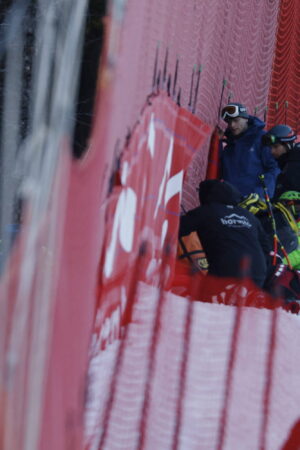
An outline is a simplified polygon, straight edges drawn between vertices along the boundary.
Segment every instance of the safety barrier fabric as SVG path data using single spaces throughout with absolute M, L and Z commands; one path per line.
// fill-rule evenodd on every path
M 172 449 L 230 449 L 241 448 L 250 450 L 255 448 L 278 449 L 288 440 L 290 431 L 299 418 L 299 374 L 297 368 L 299 341 L 299 317 L 280 311 L 194 302 L 142 283 L 137 290 L 132 320 L 122 343 L 115 341 L 103 351 L 94 352 L 91 362 L 88 410 L 86 427 L 88 448 L 114 449 L 119 448 Z M 237 286 L 235 296 L 244 295 L 238 292 Z M 156 313 L 161 304 L 160 314 Z
M 100 347 L 103 348 L 120 335 L 120 327 L 130 321 L 130 305 L 132 293 L 138 281 L 142 280 L 152 285 L 159 285 L 163 251 L 167 244 L 170 258 L 168 281 L 165 280 L 165 287 L 169 287 L 173 278 L 176 255 L 181 196 L 184 173 L 194 154 L 210 136 L 211 128 L 189 112 L 179 107 L 166 95 L 162 95 L 150 97 L 138 124 L 134 130 L 129 143 L 122 156 L 120 171 L 117 178 L 121 181 L 114 188 L 108 200 L 105 212 L 106 219 L 104 233 L 105 238 L 99 270 L 98 301 L 95 330 Z M 138 263 L 140 252 L 143 257 L 143 267 Z
M 55 201 L 44 219 L 60 217 L 53 228 L 41 230 L 41 238 L 35 251 L 42 254 L 36 269 L 39 275 L 54 263 L 58 276 L 51 286 L 51 306 L 50 341 L 44 345 L 48 366 L 43 385 L 43 406 L 39 447 L 44 450 L 82 449 L 83 417 L 86 411 L 85 438 L 88 447 L 103 441 L 112 445 L 108 449 L 125 446 L 132 448 L 132 442 L 163 449 L 170 443 L 176 448 L 198 448 L 200 438 L 207 448 L 212 448 L 211 435 L 220 448 L 234 448 L 259 443 L 270 449 L 280 448 L 297 419 L 298 389 L 297 351 L 299 347 L 298 317 L 286 312 L 246 308 L 241 314 L 237 307 L 197 303 L 166 293 L 167 304 L 175 304 L 170 315 L 161 315 L 164 344 L 151 338 L 155 299 L 163 297 L 163 289 L 158 290 L 160 273 L 150 272 L 152 286 L 144 284 L 139 294 L 141 301 L 129 327 L 121 327 L 122 302 L 136 293 L 136 277 L 125 285 L 125 290 L 110 293 L 113 304 L 100 296 L 110 287 L 107 279 L 113 266 L 108 257 L 121 257 L 120 279 L 138 269 L 137 248 L 126 266 L 124 257 L 130 255 L 124 235 L 126 228 L 117 227 L 116 232 L 126 248 L 111 247 L 112 253 L 107 255 L 104 250 L 113 237 L 113 228 L 105 239 L 104 210 L 116 212 L 119 204 L 119 219 L 127 205 L 135 205 L 133 191 L 121 187 L 106 201 L 108 182 L 115 157 L 120 156 L 127 134 L 135 135 L 133 127 L 148 94 L 160 92 L 169 88 L 171 98 L 182 105 L 181 120 L 186 122 L 179 136 L 185 136 L 187 127 L 200 134 L 191 147 L 197 149 L 186 175 L 182 201 L 187 210 L 197 205 L 196 185 L 205 177 L 209 141 L 204 123 L 208 123 L 210 132 L 218 121 L 219 107 L 229 99 L 244 102 L 250 111 L 263 118 L 268 94 L 280 1 L 215 0 L 202 2 L 175 0 L 127 0 L 111 2 L 105 64 L 99 84 L 99 94 L 90 148 L 84 161 L 77 164 L 63 159 L 55 187 Z M 21 450 L 26 427 L 28 399 L 35 400 L 34 379 L 29 386 L 27 352 L 21 353 L 14 389 L 1 379 L 0 434 L 9 431 L 13 450 Z M 118 347 L 129 343 L 126 373 L 120 370 L 121 384 L 111 379 Z M 166 226 L 161 219 L 159 237 L 151 232 L 156 225 L 153 219 L 156 209 L 142 210 L 151 221 L 145 237 L 153 237 L 156 251 Z M 43 232 L 49 232 L 62 246 L 59 258 L 51 248 L 43 248 Z M 85 378 L 89 341 L 93 327 L 99 340 L 92 341 L 91 379 Z M 8 281 L 11 307 L 19 278 L 13 273 Z M 116 397 L 119 387 L 129 388 L 121 402 L 107 396 L 113 386 Z M 31 327 L 27 328 L 22 346 L 33 354 Z M 98 314 L 94 323 L 95 287 L 100 272 L 101 277 L 98 294 Z M 179 204 L 179 192 L 174 210 L 170 210 L 170 222 L 176 235 L 175 219 Z M 132 176 L 133 182 L 147 182 L 147 166 L 143 167 L 144 180 L 139 180 L 137 171 Z M 238 347 L 230 345 L 234 330 L 239 334 Z M 165 407 L 159 415 L 156 403 L 161 394 Z M 160 129 L 162 143 L 170 138 L 166 128 Z M 127 329 L 130 340 L 117 340 Z M 188 329 L 195 338 L 189 348 Z M 162 103 L 168 110 L 172 99 L 166 99 Z M 160 359 L 151 359 L 156 346 Z M 105 413 L 102 409 L 108 399 L 111 405 Z M 177 124 L 174 116 L 171 120 L 173 134 Z M 172 344 L 181 349 L 179 360 Z M 236 367 L 226 379 L 227 367 Z M 239 315 L 243 318 L 240 325 L 233 319 Z M 129 316 L 125 314 L 123 324 L 131 319 L 129 307 Z M 173 201 L 165 192 L 161 199 Z M 105 264 L 107 272 L 102 274 L 101 263 Z M 19 271 L 18 258 L 12 262 Z M 178 392 L 185 393 L 181 404 Z M 42 284 L 33 287 L 44 292 Z M 195 316 L 195 327 L 188 324 Z M 158 177 L 163 168 L 156 166 Z M 132 374 L 138 373 L 135 385 Z M 8 362 L 2 354 L 1 364 Z M 143 416 L 148 419 L 136 425 Z M 181 377 L 178 370 L 189 375 Z M 139 414 L 142 407 L 147 416 Z M 107 224 L 114 222 L 109 215 Z M 132 231 L 132 218 L 128 224 Z M 107 431 L 103 434 L 103 422 Z
M 289 336 L 283 330 L 287 327 L 296 334 L 300 324 L 298 316 L 284 310 L 283 305 L 259 291 L 246 281 L 214 279 L 200 274 L 192 279 L 189 275 L 181 286 L 174 263 L 180 206 L 180 194 L 183 178 L 182 170 L 189 162 L 194 152 L 210 133 L 212 129 L 190 113 L 175 105 L 166 94 L 151 98 L 133 132 L 122 157 L 120 170 L 106 210 L 105 241 L 100 267 L 99 292 L 91 350 L 88 378 L 85 418 L 85 449 L 144 448 L 199 448 L 200 441 L 203 449 L 224 448 L 278 448 L 285 442 L 291 429 L 298 418 L 297 402 L 292 399 L 292 406 L 282 422 L 277 421 L 277 409 L 282 403 L 290 401 L 298 375 L 293 371 L 291 389 L 284 393 L 284 380 L 277 381 L 277 369 L 285 359 Z M 186 297 L 175 296 L 171 291 L 178 292 L 188 282 Z M 298 336 L 293 348 L 292 353 L 297 350 Z M 237 422 L 242 414 L 242 420 L 237 428 Z
M 161 95 L 150 98 L 122 156 L 120 171 L 117 178 L 121 182 L 113 188 L 106 210 L 105 237 L 99 275 L 99 292 L 93 338 L 91 367 L 98 358 L 99 354 L 115 342 L 122 335 L 121 330 L 132 321 L 133 305 L 138 282 L 143 281 L 153 286 L 163 285 L 167 290 L 174 276 L 181 195 L 184 172 L 191 160 L 194 153 L 200 149 L 210 134 L 211 128 L 189 112 L 179 107 L 166 95 Z M 101 426 L 98 419 L 93 417 L 94 406 L 88 405 L 87 412 L 87 448 L 95 448 Z M 167 275 L 164 274 L 163 262 L 166 245 L 168 249 Z M 88 398 L 93 398 L 92 387 L 88 386 Z M 102 393 L 91 402 L 99 403 Z
M 300 3 L 296 0 L 281 0 L 276 41 L 276 46 L 273 65 L 269 99 L 268 102 L 268 110 L 267 123 L 269 128 L 280 123 L 289 124 L 298 134 L 300 125 L 300 102 L 298 94 L 300 85 L 300 46 L 299 33 Z
M 153 90 L 167 90 L 169 81 L 169 90 L 174 101 L 180 100 L 181 106 L 193 112 L 205 122 L 214 127 L 218 124 L 222 127 L 226 126 L 219 118 L 219 109 L 229 100 L 243 102 L 251 112 L 264 119 L 268 98 L 274 50 L 276 42 L 277 19 L 279 10 L 279 0 L 265 2 L 236 0 L 185 1 L 179 0 L 152 1 L 142 0 L 128 0 L 121 2 L 113 2 L 112 12 L 118 10 L 116 25 L 119 33 L 114 33 L 110 43 L 109 66 L 114 74 L 114 86 L 112 91 L 113 113 L 109 120 L 109 126 L 107 146 L 111 154 L 121 151 L 125 137 L 134 125 L 147 96 Z M 195 155 L 186 175 L 183 193 L 183 204 L 187 210 L 198 205 L 194 190 L 200 181 L 206 177 L 208 141 L 202 150 Z

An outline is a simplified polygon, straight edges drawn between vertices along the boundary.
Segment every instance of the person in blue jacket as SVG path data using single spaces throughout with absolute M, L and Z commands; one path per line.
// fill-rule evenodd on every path
M 271 148 L 262 144 L 262 137 L 265 133 L 264 129 L 265 123 L 258 118 L 254 116 L 249 115 L 245 106 L 239 103 L 230 103 L 222 109 L 222 119 L 228 124 L 222 141 L 221 156 L 221 178 L 226 181 L 231 183 L 240 191 L 243 196 L 247 196 L 251 193 L 258 193 L 263 199 L 264 193 L 258 176 L 264 174 L 265 181 L 270 198 L 274 196 L 276 178 L 280 172 L 278 165 L 271 152 Z

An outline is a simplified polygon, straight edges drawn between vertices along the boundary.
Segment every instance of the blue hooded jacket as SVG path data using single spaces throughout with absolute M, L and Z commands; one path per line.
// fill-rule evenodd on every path
M 221 150 L 221 160 L 222 178 L 226 181 L 232 184 L 245 196 L 251 193 L 258 193 L 263 199 L 264 193 L 258 176 L 264 173 L 266 185 L 271 199 L 274 195 L 276 179 L 280 171 L 277 163 L 271 153 L 270 147 L 262 146 L 261 139 L 265 133 L 264 129 L 265 123 L 255 116 L 249 116 L 249 121 L 247 130 L 239 136 L 233 136 L 228 128 L 225 132 L 226 139 L 223 141 L 227 144 Z

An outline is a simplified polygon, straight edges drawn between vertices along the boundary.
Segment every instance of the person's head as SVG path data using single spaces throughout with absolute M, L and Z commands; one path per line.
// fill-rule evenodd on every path
M 215 202 L 226 204 L 236 205 L 240 202 L 242 197 L 240 193 L 234 186 L 227 182 L 215 179 L 201 181 L 198 188 L 199 194 L 199 198 L 201 205 L 207 204 Z
M 280 195 L 279 200 L 282 203 L 289 207 L 293 213 L 296 218 L 298 218 L 300 214 L 300 192 L 296 191 L 286 191 Z
M 296 140 L 296 136 L 293 130 L 289 125 L 280 124 L 273 127 L 263 136 L 262 140 L 263 144 L 271 147 L 271 151 L 273 156 L 277 159 L 279 158 L 293 148 L 294 142 Z
M 226 105 L 222 110 L 221 116 L 224 121 L 228 124 L 228 128 L 233 136 L 238 136 L 247 130 L 248 126 L 248 122 L 249 116 L 246 107 L 239 103 L 235 103 L 233 102 Z

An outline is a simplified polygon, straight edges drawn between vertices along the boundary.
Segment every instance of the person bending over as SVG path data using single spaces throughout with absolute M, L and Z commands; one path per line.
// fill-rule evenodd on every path
M 181 217 L 179 235 L 184 236 L 193 231 L 197 232 L 206 254 L 209 266 L 208 273 L 216 276 L 242 278 L 245 274 L 243 270 L 243 264 L 246 259 L 249 265 L 247 274 L 258 286 L 262 287 L 266 278 L 268 257 L 270 251 L 268 240 L 258 219 L 251 213 L 237 205 L 241 198 L 241 194 L 229 183 L 218 180 L 207 180 L 201 182 L 199 186 L 199 198 L 201 205 Z

